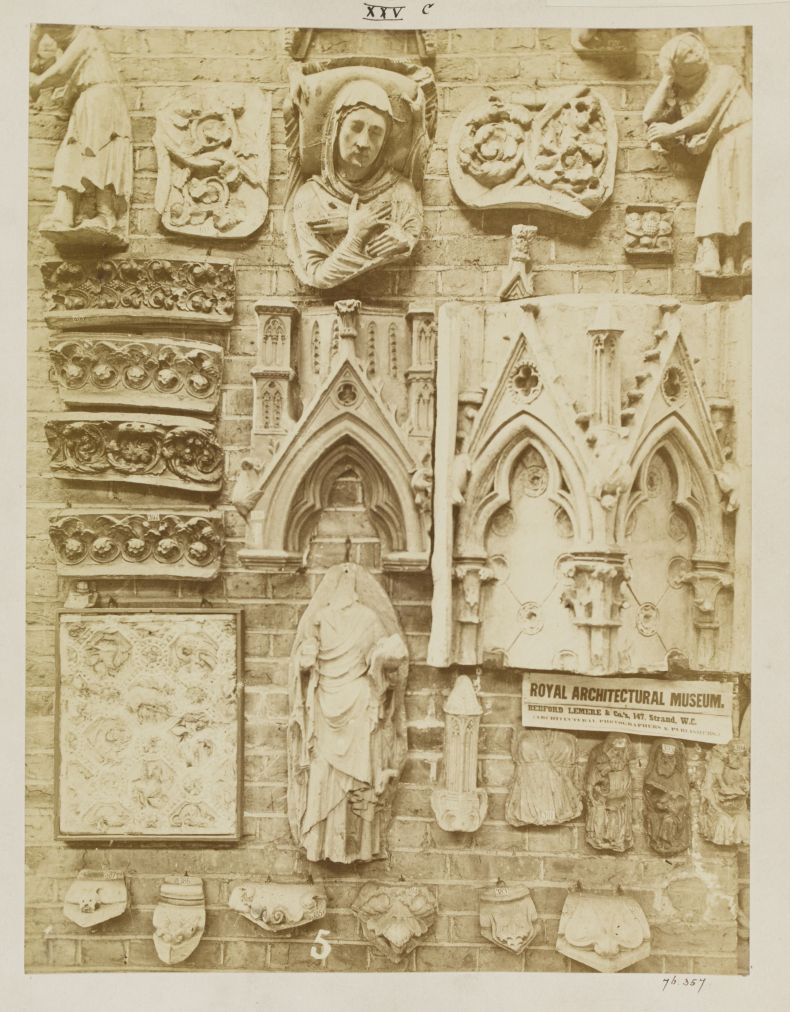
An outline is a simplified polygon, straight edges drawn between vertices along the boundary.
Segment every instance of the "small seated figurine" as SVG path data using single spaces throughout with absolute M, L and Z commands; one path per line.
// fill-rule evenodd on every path
M 673 855 L 686 851 L 690 845 L 691 825 L 690 793 L 683 743 L 669 739 L 658 739 L 651 747 L 644 782 L 644 822 L 650 845 L 660 855 Z
M 57 194 L 53 212 L 40 224 L 40 232 L 55 241 L 120 247 L 128 244 L 127 214 L 133 179 L 131 125 L 120 82 L 97 31 L 90 27 L 70 27 L 52 26 L 47 35 L 63 47 L 35 66 L 48 64 L 42 72 L 30 74 L 30 96 L 35 101 L 42 89 L 60 85 L 56 97 L 69 113 L 67 132 L 55 157 L 52 185 Z
M 662 79 L 644 108 L 643 118 L 648 127 L 647 135 L 650 143 L 663 146 L 675 140 L 693 154 L 709 156 L 697 203 L 695 232 L 698 244 L 696 270 L 701 276 L 714 277 L 751 274 L 751 165 L 752 121 L 751 100 L 740 76 L 732 67 L 712 64 L 707 47 L 697 35 L 687 32 L 673 38 L 660 50 L 659 61 Z
M 391 167 L 388 145 L 393 125 L 393 108 L 384 88 L 372 81 L 363 79 L 348 82 L 339 90 L 323 131 L 320 174 L 308 179 L 297 188 L 290 209 L 286 201 L 286 228 L 293 267 L 300 280 L 319 289 L 333 288 L 376 267 L 412 253 L 422 228 L 422 204 L 411 181 Z

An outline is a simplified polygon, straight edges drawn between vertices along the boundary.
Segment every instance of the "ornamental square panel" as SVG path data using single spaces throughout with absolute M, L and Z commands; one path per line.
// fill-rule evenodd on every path
M 64 610 L 59 613 L 56 754 L 57 834 L 66 841 L 204 841 L 239 840 L 241 829 L 241 610 L 122 610 Z

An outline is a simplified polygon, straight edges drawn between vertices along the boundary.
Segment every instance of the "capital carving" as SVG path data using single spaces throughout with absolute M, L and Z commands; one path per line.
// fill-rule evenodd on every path
M 46 261 L 40 266 L 44 282 L 45 320 L 55 330 L 89 326 L 170 323 L 187 323 L 197 326 L 227 326 L 233 322 L 236 288 L 234 263 L 230 260 L 210 259 L 201 260 L 126 258 L 122 259 Z
M 71 921 L 81 927 L 92 927 L 122 915 L 128 907 L 128 891 L 123 871 L 99 871 L 83 869 L 69 886 L 64 899 L 64 915 Z
M 50 518 L 49 534 L 57 556 L 59 575 L 86 578 L 151 576 L 156 578 L 211 579 L 217 574 L 224 543 L 223 517 L 221 513 L 192 512 L 130 513 L 95 508 L 58 512 Z
M 360 923 L 364 937 L 382 954 L 392 962 L 397 963 L 417 946 L 422 938 L 434 924 L 438 908 L 437 900 L 428 887 L 420 885 L 396 884 L 371 881 L 364 884 L 351 908 Z
M 321 918 L 326 914 L 327 898 L 322 887 L 311 884 L 262 883 L 247 881 L 235 887 L 230 896 L 228 907 L 239 912 L 247 919 L 266 931 L 275 932 L 288 931 Z
M 67 405 L 75 407 L 89 406 L 128 407 L 156 409 L 177 409 L 198 413 L 212 413 L 217 407 L 223 360 L 222 348 L 218 345 L 146 338 L 102 336 L 75 333 L 51 343 L 49 353 L 62 398 Z
M 176 415 L 117 415 L 112 418 L 72 414 L 53 417 L 45 423 L 52 472 L 60 478 L 148 485 L 211 492 L 218 491 L 222 484 L 223 452 L 216 439 L 214 426 L 208 422 Z
M 268 210 L 268 196 L 271 96 L 255 87 L 223 84 L 194 87 L 181 93 L 157 111 L 154 143 L 159 167 L 154 203 L 165 229 L 176 234 L 217 239 L 247 237 L 262 225 Z
M 30 97 L 35 103 L 42 90 L 55 88 L 54 100 L 67 115 L 68 123 L 62 143 L 55 157 L 52 185 L 56 192 L 55 206 L 39 227 L 41 234 L 63 248 L 122 249 L 129 244 L 129 207 L 133 183 L 132 129 L 121 82 L 98 30 L 88 26 L 49 25 L 45 37 L 41 26 L 36 27 L 39 43 L 30 77 Z M 53 45 L 46 53 L 41 47 L 46 39 Z
M 422 229 L 422 205 L 419 193 L 429 146 L 436 130 L 436 92 L 431 70 L 387 57 L 364 63 L 346 59 L 292 67 L 290 95 L 284 109 L 286 138 L 294 171 L 285 203 L 285 228 L 288 252 L 296 275 L 302 283 L 328 290 L 382 265 L 405 259 L 415 248 Z
M 442 829 L 452 832 L 476 832 L 486 816 L 488 800 L 486 790 L 477 788 L 477 764 L 479 723 L 482 711 L 472 683 L 467 675 L 459 675 L 445 705 L 445 733 L 444 750 L 445 784 L 443 788 L 436 788 L 431 794 L 431 803 L 437 822 Z
M 612 195 L 617 147 L 617 130 L 614 115 L 605 100 L 585 86 L 546 91 L 538 91 L 508 95 L 496 93 L 465 108 L 454 124 L 448 144 L 449 176 L 458 198 L 467 206 L 480 208 L 495 207 L 530 208 L 552 211 L 577 218 L 587 218 Z
M 559 559 L 558 568 L 566 583 L 561 595 L 561 603 L 571 611 L 575 624 L 586 631 L 589 651 L 589 669 L 592 674 L 604 674 L 617 668 L 616 646 L 616 633 L 622 622 L 621 613 L 626 602 L 621 589 L 628 578 L 629 570 L 625 556 L 618 554 L 576 553 Z
M 680 579 L 681 583 L 690 587 L 692 591 L 694 625 L 697 633 L 697 650 L 696 665 L 701 668 L 715 667 L 720 625 L 717 615 L 717 599 L 722 590 L 730 590 L 733 585 L 733 577 L 728 564 L 722 561 L 698 559 L 692 560 L 692 569 Z

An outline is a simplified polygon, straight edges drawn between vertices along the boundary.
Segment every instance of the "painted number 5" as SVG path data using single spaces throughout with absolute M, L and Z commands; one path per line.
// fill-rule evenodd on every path
M 332 949 L 332 945 L 327 939 L 330 933 L 328 929 L 319 929 L 315 937 L 315 944 L 311 947 L 310 954 L 313 959 L 324 961 L 327 959 Z

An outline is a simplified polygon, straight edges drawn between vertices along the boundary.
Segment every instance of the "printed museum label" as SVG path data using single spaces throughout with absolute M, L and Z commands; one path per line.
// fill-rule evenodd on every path
M 522 723 L 526 727 L 629 733 L 680 738 L 710 743 L 728 743 L 732 736 L 732 683 L 717 681 L 676 681 L 575 676 L 532 673 L 526 672 L 523 677 Z

